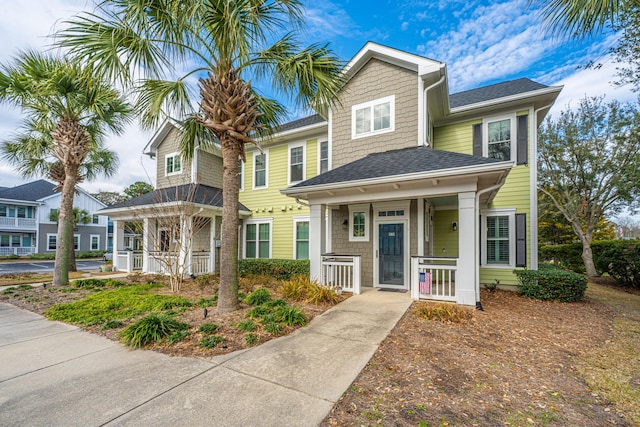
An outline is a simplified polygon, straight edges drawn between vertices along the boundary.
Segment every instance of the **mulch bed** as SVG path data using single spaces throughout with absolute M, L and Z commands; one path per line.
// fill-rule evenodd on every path
M 472 319 L 463 323 L 444 323 L 419 317 L 417 310 L 421 305 L 435 303 L 415 303 L 379 348 L 373 358 L 323 422 L 323 426 L 379 425 L 394 426 L 623 426 L 629 425 L 608 405 L 591 392 L 574 367 L 573 357 L 601 344 L 613 336 L 613 313 L 603 304 L 588 300 L 572 304 L 529 300 L 513 292 L 498 290 L 492 294 L 483 289 L 481 295 L 485 311 L 474 311 Z

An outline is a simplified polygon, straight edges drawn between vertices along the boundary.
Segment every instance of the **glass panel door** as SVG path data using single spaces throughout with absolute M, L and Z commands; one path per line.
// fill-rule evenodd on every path
M 378 245 L 378 269 L 378 281 L 380 285 L 400 286 L 404 287 L 405 283 L 404 276 L 404 223 L 383 223 L 378 225 L 378 234 L 379 238 Z

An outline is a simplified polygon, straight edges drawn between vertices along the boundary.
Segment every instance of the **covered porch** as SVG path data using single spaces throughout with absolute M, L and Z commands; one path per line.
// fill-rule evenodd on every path
M 326 286 L 359 293 L 364 286 L 409 293 L 413 299 L 430 299 L 450 301 L 466 305 L 475 305 L 479 300 L 479 209 L 489 203 L 503 184 L 513 163 L 455 153 L 443 152 L 422 147 L 371 155 L 282 191 L 289 196 L 306 200 L 310 208 L 310 241 L 318 243 L 310 246 L 311 277 Z

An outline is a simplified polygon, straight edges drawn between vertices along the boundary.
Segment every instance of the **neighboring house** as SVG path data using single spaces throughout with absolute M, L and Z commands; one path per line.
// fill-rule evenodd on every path
M 317 114 L 283 125 L 273 137 L 261 143 L 262 152 L 247 146 L 247 155 L 240 174 L 241 192 L 240 257 L 310 259 L 312 279 L 358 293 L 360 285 L 411 291 L 413 297 L 449 300 L 473 306 L 479 299 L 479 283 L 515 284 L 514 268 L 537 268 L 537 215 L 536 176 L 537 128 L 557 97 L 562 87 L 549 87 L 524 78 L 449 95 L 446 67 L 443 63 L 369 42 L 345 67 L 346 84 L 326 119 Z M 178 126 L 167 120 L 144 151 L 157 159 L 159 189 L 195 184 L 220 189 L 222 170 L 220 152 L 197 150 L 192 163 L 185 162 L 178 153 Z M 211 208 L 212 219 L 208 239 L 200 239 L 202 252 L 215 253 L 221 217 L 218 205 Z M 138 201 L 102 212 L 114 216 L 130 210 L 123 218 L 132 218 Z M 149 234 L 148 248 L 160 238 L 158 232 Z
M 12 254 L 25 255 L 55 251 L 57 242 L 57 223 L 50 220 L 51 211 L 59 210 L 61 198 L 61 193 L 54 191 L 56 185 L 45 180 L 38 180 L 29 183 L 9 188 L 0 189 L 0 255 L 8 255 Z M 74 242 L 76 251 L 105 250 L 107 241 L 107 218 L 94 213 L 106 206 L 79 187 L 74 200 L 74 207 L 91 213 L 91 223 L 77 225 L 74 231 Z

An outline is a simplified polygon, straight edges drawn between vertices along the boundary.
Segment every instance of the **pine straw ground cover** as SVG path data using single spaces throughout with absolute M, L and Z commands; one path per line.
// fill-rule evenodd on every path
M 424 320 L 423 313 L 435 313 L 432 318 L 439 317 L 434 303 L 415 303 L 379 348 L 371 360 L 324 421 L 322 426 L 568 426 L 619 426 L 640 425 L 640 296 L 590 283 L 586 300 L 576 303 L 543 302 L 527 299 L 514 292 L 481 290 L 485 312 L 470 310 L 470 316 L 457 316 L 461 323 L 446 323 L 436 320 Z
M 290 326 L 279 324 L 281 329 L 276 333 L 266 331 L 259 319 L 255 319 L 256 329 L 250 332 L 238 327 L 239 323 L 247 321 L 247 314 L 254 307 L 241 302 L 239 311 L 226 314 L 217 314 L 215 308 L 218 280 L 217 276 L 212 276 L 206 281 L 203 275 L 195 280 L 186 280 L 179 293 L 172 293 L 164 276 L 139 275 L 133 274 L 123 280 L 130 284 L 145 287 L 148 282 L 164 284 L 144 292 L 189 300 L 191 307 L 178 306 L 162 311 L 173 316 L 179 321 L 189 325 L 185 339 L 171 343 L 165 339 L 142 347 L 174 356 L 205 357 L 227 353 L 263 343 L 271 339 L 288 334 L 299 328 L 299 325 Z M 89 296 L 117 289 L 113 288 L 79 289 L 73 285 L 60 287 L 48 286 L 46 288 L 23 285 L 0 293 L 0 300 L 46 316 L 48 311 L 55 305 L 84 300 Z M 246 296 L 259 287 L 266 287 L 273 299 L 284 298 L 290 306 L 295 306 L 304 312 L 307 321 L 327 310 L 332 305 L 324 304 L 309 304 L 302 300 L 288 299 L 281 294 L 282 283 L 266 276 L 258 276 L 249 278 L 240 278 L 239 291 Z M 101 318 L 99 323 L 87 326 L 77 325 L 86 330 L 119 341 L 119 334 L 128 325 L 145 316 L 148 312 L 122 319 L 114 319 L 110 322 L 107 318 Z M 201 338 L 210 338 L 215 335 L 200 330 L 201 325 L 215 323 L 221 327 L 214 334 L 225 339 L 213 348 L 205 348 L 200 345 Z M 115 316 L 120 308 L 120 301 L 124 300 L 120 295 L 118 301 L 107 302 L 119 307 L 111 309 Z M 251 333 L 255 336 L 248 341 L 246 337 L 247 333 Z M 208 316 L 204 318 L 204 308 L 208 309 Z M 338 300 L 343 300 L 349 295 L 341 295 Z

